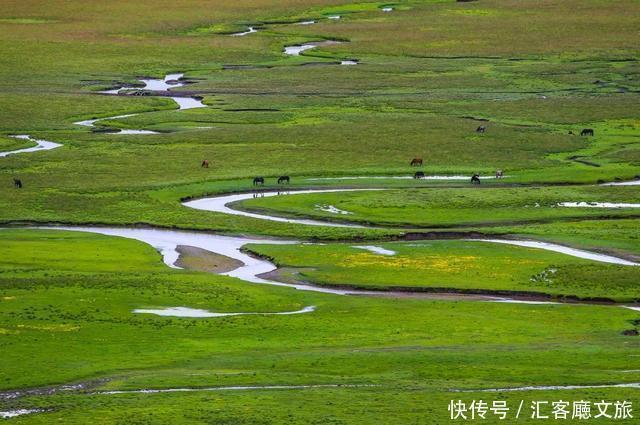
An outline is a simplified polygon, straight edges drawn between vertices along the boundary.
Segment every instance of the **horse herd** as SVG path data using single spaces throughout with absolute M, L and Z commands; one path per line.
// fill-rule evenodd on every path
M 593 129 L 589 128 L 585 128 L 580 132 L 580 136 L 594 136 L 595 133 Z M 476 133 L 479 133 L 483 134 L 486 132 L 487 128 L 485 125 L 481 125 L 476 128 Z M 574 135 L 573 131 L 570 130 L 568 133 L 570 135 Z
M 410 162 L 410 166 L 422 166 L 424 162 L 422 158 L 413 158 Z M 470 180 L 472 184 L 480 184 L 480 173 L 474 173 Z M 416 179 L 421 179 L 426 178 L 425 172 L 421 171 L 415 171 L 413 178 Z M 504 177 L 504 171 L 500 169 L 495 171 L 495 179 L 499 179 Z
M 284 176 L 280 176 L 277 180 L 277 184 L 289 184 L 290 182 L 290 177 L 285 175 Z M 265 177 L 255 177 L 253 180 L 253 185 L 255 186 L 260 185 L 264 185 L 265 181 Z
M 590 128 L 585 128 L 580 132 L 580 136 L 594 136 L 594 130 Z M 413 158 L 410 163 L 410 166 L 423 166 L 423 158 Z M 280 176 L 277 181 L 278 184 L 290 184 L 290 177 L 285 175 L 286 176 Z M 264 177 L 255 177 L 253 180 L 253 186 L 264 184 Z M 24 186 L 20 179 L 14 178 L 14 187 L 20 189 Z M 426 177 L 424 172 L 419 171 L 414 173 L 414 179 L 421 179 Z M 475 173 L 471 179 L 471 183 L 480 184 L 479 174 Z M 483 125 L 476 127 L 476 133 L 485 133 L 487 128 Z M 203 159 L 201 163 L 201 168 L 209 168 L 210 164 L 209 160 Z M 503 174 L 502 170 L 497 170 L 495 174 L 495 178 L 502 178 Z M 574 135 L 573 131 L 569 131 L 568 135 Z

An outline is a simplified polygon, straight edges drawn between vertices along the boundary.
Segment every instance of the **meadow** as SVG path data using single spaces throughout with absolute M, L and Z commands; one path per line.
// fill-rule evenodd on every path
M 637 217 L 639 213 L 640 194 L 634 186 L 614 188 L 593 186 L 567 187 L 493 187 L 409 189 L 388 191 L 372 191 L 323 193 L 251 199 L 238 204 L 241 209 L 278 215 L 311 216 L 328 220 L 336 219 L 383 226 L 432 227 L 485 226 L 489 225 L 568 220 L 584 218 L 614 218 Z M 559 204 L 568 202 L 636 204 L 636 207 L 618 208 L 564 207 Z M 338 215 L 321 207 L 329 205 L 334 206 L 344 212 Z
M 34 146 L 31 141 L 9 137 L 21 134 L 62 144 L 56 149 L 0 157 L 0 392 L 22 392 L 15 398 L 0 393 L 0 413 L 23 409 L 41 409 L 9 420 L 16 423 L 193 424 L 449 424 L 449 400 L 507 400 L 513 409 L 536 400 L 637 400 L 636 389 L 614 386 L 638 382 L 638 311 L 622 307 L 638 301 L 638 267 L 604 264 L 540 250 L 458 240 L 464 237 L 524 238 L 557 243 L 640 262 L 638 208 L 559 208 L 561 202 L 640 203 L 637 186 L 601 186 L 640 177 L 640 82 L 638 1 L 572 0 L 400 0 L 389 2 L 336 0 L 6 1 L 0 11 L 0 153 Z M 274 261 L 279 280 L 308 282 L 323 288 L 347 287 L 378 290 L 377 296 L 346 296 L 257 284 L 218 274 L 238 265 L 234 260 L 186 246 L 178 248 L 180 270 L 167 267 L 156 244 L 94 234 L 31 227 L 60 224 L 175 229 L 231 235 L 295 239 L 294 245 L 253 244 L 244 248 Z M 230 207 L 269 215 L 365 225 L 370 227 L 309 226 L 193 209 L 180 203 L 195 198 L 250 191 L 347 188 L 387 190 L 304 194 L 250 199 Z M 502 303 L 466 296 L 432 300 L 424 292 L 531 294 L 560 301 L 579 298 L 585 305 Z M 283 313 L 312 306 L 315 311 L 292 315 L 258 314 L 203 318 L 158 316 L 133 310 L 186 307 L 220 313 Z M 135 90 L 115 96 L 99 92 L 183 72 L 185 85 L 166 92 Z M 595 388 L 483 392 L 478 390 L 557 385 L 605 385 Z M 206 107 L 182 110 L 168 96 L 199 96 Z M 285 46 L 335 40 L 295 56 L 284 53 Z M 464 175 L 464 180 L 410 179 L 417 170 L 429 175 Z M 490 176 L 502 169 L 507 177 L 470 185 L 471 174 Z M 371 244 L 398 252 L 385 257 L 354 247 Z M 156 131 L 152 134 L 114 134 L 117 129 Z M 146 389 L 191 391 L 103 393 Z M 292 177 L 288 186 L 275 183 L 282 174 Z M 251 184 L 258 175 L 267 180 L 262 187 Z M 410 167 L 412 158 L 423 158 L 422 167 Z M 535 424 L 528 411 L 518 422 Z M 98 119 L 93 128 L 75 122 Z M 329 205 L 350 214 L 328 213 Z M 593 129 L 594 136 L 580 136 L 582 129 Z
M 538 249 L 517 247 L 486 242 L 440 241 L 382 243 L 374 246 L 388 250 L 389 254 L 370 252 L 357 245 L 332 244 L 320 246 L 310 245 L 247 245 L 246 249 L 272 259 L 279 267 L 294 271 L 298 279 L 321 285 L 330 285 L 381 290 L 397 289 L 439 292 L 456 291 L 469 293 L 508 294 L 527 293 L 561 298 L 604 299 L 632 302 L 640 298 L 636 284 L 640 275 L 640 268 L 598 263 Z
M 279 423 L 446 422 L 449 399 L 487 398 L 483 393 L 453 393 L 449 390 L 495 388 L 538 385 L 634 382 L 638 378 L 632 354 L 639 348 L 637 340 L 621 335 L 622 330 L 634 328 L 639 312 L 614 306 L 526 305 L 469 301 L 433 301 L 421 299 L 335 296 L 243 283 L 231 278 L 204 273 L 167 269 L 152 248 L 136 241 L 74 232 L 43 230 L 1 230 L 0 235 L 2 302 L 2 385 L 3 389 L 34 388 L 63 383 L 91 383 L 84 392 L 64 391 L 49 395 L 36 394 L 2 402 L 2 410 L 21 407 L 46 409 L 46 413 L 15 418 L 15 423 L 86 423 L 89 419 L 104 423 Z M 286 311 L 314 304 L 316 312 L 294 316 L 247 316 L 196 319 L 134 314 L 133 309 L 181 305 L 221 312 L 248 311 L 263 312 Z M 300 385 L 341 384 L 346 387 L 326 388 L 150 394 L 89 394 L 101 391 L 152 388 L 198 388 L 246 385 Z M 628 390 L 616 388 L 498 394 L 506 400 L 582 397 L 613 399 L 629 398 Z

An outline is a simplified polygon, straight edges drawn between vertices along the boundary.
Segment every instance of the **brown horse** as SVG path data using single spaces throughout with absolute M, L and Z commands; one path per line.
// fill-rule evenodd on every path
M 423 159 L 421 158 L 413 158 L 410 163 L 410 166 L 422 166 L 423 164 Z
M 495 174 L 495 178 L 497 179 L 502 178 L 504 177 L 504 173 L 503 170 L 497 170 Z
M 210 163 L 209 162 L 207 159 L 204 159 L 201 164 L 201 167 L 204 168 L 209 168 Z

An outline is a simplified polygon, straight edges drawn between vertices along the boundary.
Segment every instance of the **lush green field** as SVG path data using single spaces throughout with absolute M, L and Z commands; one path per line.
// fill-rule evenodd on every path
M 640 298 L 636 282 L 640 277 L 640 269 L 636 267 L 603 264 L 538 249 L 517 247 L 486 242 L 456 241 L 430 241 L 405 243 L 383 243 L 374 245 L 396 253 L 387 255 L 366 251 L 354 245 L 331 244 L 322 246 L 310 245 L 248 245 L 247 249 L 271 258 L 281 267 L 298 269 L 298 278 L 320 285 L 335 285 L 360 288 L 393 289 L 397 288 L 438 291 L 456 290 L 474 293 L 532 293 L 585 298 L 606 298 L 630 301 Z
M 389 242 L 393 239 L 455 236 L 457 231 L 536 238 L 639 260 L 637 209 L 579 209 L 554 207 L 559 202 L 640 202 L 637 187 L 595 187 L 598 182 L 633 179 L 640 174 L 639 2 L 594 0 L 400 0 L 388 3 L 341 0 L 155 0 L 129 1 L 5 0 L 0 10 L 0 152 L 34 146 L 8 136 L 22 134 L 63 144 L 58 149 L 0 157 L 0 224 L 18 226 L 36 223 L 130 226 L 141 225 L 247 235 L 267 235 L 341 244 L 251 247 L 316 284 L 377 288 L 516 291 L 629 301 L 638 298 L 638 268 L 606 265 L 528 249 L 458 241 Z M 619 306 L 522 305 L 488 302 L 330 295 L 255 284 L 196 270 L 230 267 L 231 261 L 206 254 L 180 259 L 190 270 L 169 270 L 153 247 L 119 238 L 49 230 L 2 229 L 0 239 L 0 391 L 87 382 L 87 390 L 193 388 L 247 385 L 357 385 L 338 387 L 96 395 L 73 391 L 11 399 L 0 397 L 0 411 L 33 407 L 48 411 L 12 419 L 14 423 L 197 424 L 448 424 L 450 399 L 508 400 L 514 410 L 522 400 L 634 400 L 634 389 L 614 388 L 458 394 L 449 390 L 546 385 L 638 383 L 638 337 L 621 335 L 638 326 L 639 313 Z M 375 229 L 305 226 L 196 210 L 180 205 L 183 199 L 252 190 L 252 177 L 266 176 L 265 189 L 274 189 L 279 175 L 291 175 L 291 188 L 385 188 L 389 191 L 299 195 L 249 200 L 234 207 L 276 214 L 389 226 Z M 183 72 L 188 83 L 172 92 L 202 98 L 206 108 L 178 110 L 174 101 L 161 96 L 102 96 L 98 91 Z M 181 306 L 220 312 L 286 312 L 313 305 L 317 311 L 296 315 L 255 315 L 196 319 L 134 314 L 132 310 Z M 508 176 L 473 188 L 466 182 L 375 178 L 381 176 L 493 174 L 499 168 Z M 341 41 L 289 57 L 284 46 L 323 40 Z M 399 251 L 396 256 L 384 257 L 349 247 L 355 245 L 381 245 Z M 100 129 L 152 129 L 160 134 L 107 134 Z M 328 204 L 353 213 L 337 217 L 316 208 Z M 73 122 L 99 118 L 95 130 Z M 409 167 L 415 157 L 424 158 L 424 167 Z M 251 25 L 259 32 L 234 37 Z M 579 136 L 583 128 L 593 128 L 595 136 Z M 21 178 L 24 188 L 14 189 L 12 178 Z M 368 177 L 354 180 L 332 180 L 339 176 Z M 355 66 L 340 65 L 341 60 L 358 60 Z
M 380 12 L 381 3 L 293 2 L 272 3 L 262 0 L 246 4 L 194 1 L 135 7 L 122 1 L 86 8 L 63 2 L 11 3 L 3 9 L 0 78 L 1 134 L 27 133 L 65 144 L 58 150 L 0 160 L 0 180 L 18 175 L 25 181 L 25 190 L 18 196 L 8 184 L 0 185 L 0 221 L 31 221 L 146 223 L 182 226 L 202 220 L 198 227 L 234 232 L 239 228 L 222 217 L 196 218 L 175 208 L 176 197 L 215 192 L 229 180 L 239 180 L 233 188 L 241 188 L 253 175 L 290 176 L 410 174 L 409 159 L 418 156 L 425 158 L 425 173 L 490 173 L 499 168 L 514 176 L 511 182 L 593 182 L 638 175 L 638 147 L 637 46 L 633 41 L 638 27 L 632 17 L 638 2 L 546 2 L 544 7 L 530 2 L 456 3 L 452 1 L 400 1 L 391 13 Z M 93 90 L 134 82 L 137 76 L 159 76 L 181 70 L 195 83 L 176 90 L 203 95 L 209 108 L 176 112 L 170 100 L 160 98 L 92 95 Z M 159 135 L 113 135 L 93 133 L 73 121 L 144 111 L 153 112 L 98 125 L 169 131 Z M 281 53 L 283 45 L 332 37 L 350 41 L 287 57 Z M 298 66 L 302 63 L 336 59 L 359 58 L 359 66 Z M 315 25 L 263 24 L 325 17 L 335 13 L 344 14 L 339 21 L 322 19 Z M 224 32 L 242 30 L 248 23 L 260 27 L 259 33 L 233 38 Z M 287 234 L 287 230 L 242 221 L 259 233 Z M 178 195 L 160 206 L 153 194 L 157 187 Z M 594 138 L 567 135 L 586 127 L 597 130 Z M 202 171 L 198 166 L 203 157 L 212 161 L 212 169 Z M 260 66 L 256 69 L 224 69 L 229 64 Z M 473 131 L 483 122 L 489 129 L 481 136 Z M 184 186 L 201 185 L 198 192 L 184 192 Z M 496 40 L 493 30 L 499 21 L 501 42 Z M 576 156 L 600 168 L 568 159 Z M 531 31 L 521 32 L 523 21 L 532 25 Z
M 585 202 L 622 203 L 640 205 L 640 191 L 634 186 L 606 187 L 590 186 L 568 187 L 518 187 L 486 188 L 482 187 L 425 189 L 320 193 L 250 199 L 239 204 L 239 208 L 275 215 L 309 216 L 330 220 L 353 221 L 381 226 L 436 227 L 474 226 L 577 219 L 587 217 L 637 217 L 640 213 L 638 208 L 609 208 L 563 207 L 558 204 L 565 202 Z M 325 210 L 327 206 L 333 206 L 343 211 L 340 215 Z
M 629 398 L 628 390 L 610 389 L 518 393 L 512 394 L 450 393 L 449 389 L 473 389 L 531 385 L 616 383 L 637 381 L 637 374 L 624 371 L 639 368 L 631 356 L 638 348 L 638 340 L 620 335 L 639 314 L 616 306 L 522 305 L 481 302 L 432 301 L 407 298 L 370 298 L 327 295 L 249 284 L 230 278 L 166 268 L 150 246 L 123 239 L 71 232 L 30 230 L 4 230 L 0 232 L 0 310 L 3 362 L 0 381 L 3 390 L 106 379 L 92 390 L 228 386 L 241 385 L 365 384 L 375 387 L 292 390 L 256 390 L 166 394 L 90 395 L 68 393 L 0 401 L 3 411 L 17 406 L 46 408 L 52 411 L 13 420 L 18 423 L 85 423 L 93 419 L 105 423 L 326 423 L 441 423 L 447 419 L 449 399 L 507 399 L 513 401 L 565 397 L 619 399 Z M 287 311 L 314 304 L 316 312 L 294 316 L 246 316 L 206 319 L 168 318 L 131 313 L 134 308 L 182 306 L 220 311 Z

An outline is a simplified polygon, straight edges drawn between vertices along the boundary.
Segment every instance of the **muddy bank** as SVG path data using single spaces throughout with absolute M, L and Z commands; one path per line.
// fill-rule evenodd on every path
M 177 245 L 176 250 L 179 256 L 175 263 L 175 266 L 191 270 L 208 272 L 222 274 L 233 270 L 245 265 L 241 261 L 196 247 L 183 245 Z

